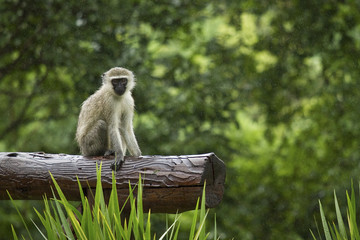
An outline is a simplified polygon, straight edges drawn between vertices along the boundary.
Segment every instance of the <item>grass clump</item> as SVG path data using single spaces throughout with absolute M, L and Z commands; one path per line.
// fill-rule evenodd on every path
M 360 240 L 359 229 L 356 218 L 356 199 L 353 184 L 351 184 L 351 195 L 346 190 L 347 207 L 346 216 L 347 222 L 347 226 L 344 222 L 335 191 L 334 192 L 335 211 L 336 211 L 337 224 L 334 222 L 329 222 L 327 221 L 321 201 L 319 201 L 320 213 L 321 220 L 322 226 L 322 230 L 325 240 Z M 317 228 L 319 239 L 322 239 L 319 227 Z M 310 229 L 313 239 L 317 239 L 312 231 Z
M 101 181 L 101 164 L 97 171 L 97 184 L 94 199 L 94 206 L 90 206 L 89 202 L 83 191 L 78 179 L 82 208 L 82 212 L 76 209 L 66 198 L 53 176 L 51 175 L 57 195 L 53 190 L 53 199 L 49 200 L 44 196 L 44 203 L 45 207 L 42 213 L 34 209 L 44 228 L 35 225 L 38 230 L 44 239 L 58 240 L 79 239 L 83 239 L 96 240 L 100 239 L 119 240 L 141 239 L 145 240 L 156 239 L 178 239 L 178 235 L 180 227 L 180 222 L 181 214 L 176 214 L 173 222 L 162 235 L 158 238 L 152 233 L 151 226 L 151 212 L 149 211 L 147 215 L 143 213 L 142 196 L 142 190 L 141 177 L 137 186 L 132 188 L 129 183 L 129 191 L 130 193 L 121 210 L 118 203 L 118 197 L 116 187 L 116 181 L 113 172 L 112 179 L 112 189 L 108 204 L 105 203 Z M 205 232 L 205 223 L 208 212 L 205 207 L 205 187 L 204 189 L 199 211 L 199 199 L 196 206 L 189 235 L 189 239 L 207 239 L 209 234 Z M 126 219 L 121 218 L 124 207 L 128 201 L 132 209 Z M 33 239 L 23 218 L 19 212 L 19 214 L 27 231 L 29 239 Z M 13 238 L 17 240 L 18 237 L 12 225 Z M 136 187 L 138 188 L 137 197 L 134 196 L 133 192 Z M 26 239 L 23 235 L 21 239 Z

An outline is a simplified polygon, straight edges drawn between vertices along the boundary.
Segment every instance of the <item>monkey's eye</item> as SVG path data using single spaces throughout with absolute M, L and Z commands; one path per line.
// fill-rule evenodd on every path
M 111 80 L 112 84 L 115 85 L 121 84 L 122 85 L 126 85 L 128 80 L 126 79 L 128 78 L 115 78 Z
M 120 83 L 125 84 L 127 84 L 128 80 L 127 78 L 120 78 Z

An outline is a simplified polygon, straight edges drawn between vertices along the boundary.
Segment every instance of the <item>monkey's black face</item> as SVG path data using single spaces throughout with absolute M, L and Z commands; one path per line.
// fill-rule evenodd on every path
M 125 92 L 128 81 L 128 79 L 124 77 L 119 77 L 121 78 L 115 78 L 111 80 L 112 85 L 114 90 L 116 94 L 120 96 L 124 94 Z

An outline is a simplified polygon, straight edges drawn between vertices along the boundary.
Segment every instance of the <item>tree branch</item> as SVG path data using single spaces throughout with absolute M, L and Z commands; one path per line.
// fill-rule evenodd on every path
M 129 193 L 129 183 L 133 186 L 138 183 L 140 174 L 143 182 L 143 199 L 144 211 L 171 213 L 180 212 L 194 209 L 197 201 L 201 194 L 206 181 L 206 206 L 211 208 L 216 206 L 221 202 L 224 190 L 225 174 L 225 164 L 213 153 L 198 155 L 166 156 L 153 156 L 125 157 L 125 162 L 121 169 L 116 173 L 117 188 L 120 205 L 124 203 Z M 77 177 L 87 196 L 96 190 L 96 164 L 102 164 L 102 183 L 104 194 L 108 198 L 112 185 L 112 174 L 110 166 L 114 159 L 102 157 L 85 157 L 77 155 L 34 153 L 0 153 L 0 199 L 8 199 L 7 190 L 14 199 L 42 199 L 43 195 L 52 196 L 51 188 L 52 182 L 49 171 L 54 176 L 68 200 L 80 200 Z

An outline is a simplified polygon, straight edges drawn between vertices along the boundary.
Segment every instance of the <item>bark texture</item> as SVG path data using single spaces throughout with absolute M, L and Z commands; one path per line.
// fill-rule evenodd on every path
M 194 209 L 198 198 L 202 195 L 203 186 L 206 181 L 206 207 L 213 208 L 221 202 L 223 196 L 226 170 L 225 165 L 214 153 L 196 155 L 166 156 L 153 156 L 125 157 L 125 163 L 115 174 L 120 205 L 124 202 L 129 193 L 129 182 L 133 186 L 138 182 L 140 174 L 143 184 L 143 199 L 144 211 L 170 213 L 181 212 Z M 52 196 L 51 188 L 52 184 L 50 172 L 60 186 L 68 200 L 80 200 L 77 176 L 85 193 L 90 197 L 91 192 L 95 193 L 96 181 L 96 163 L 102 163 L 102 184 L 105 197 L 110 194 L 112 182 L 112 172 L 110 167 L 113 157 L 85 157 L 77 155 L 37 153 L 13 152 L 1 152 L 0 157 L 0 200 L 9 200 L 7 190 L 11 195 L 13 199 L 42 199 L 43 195 Z

